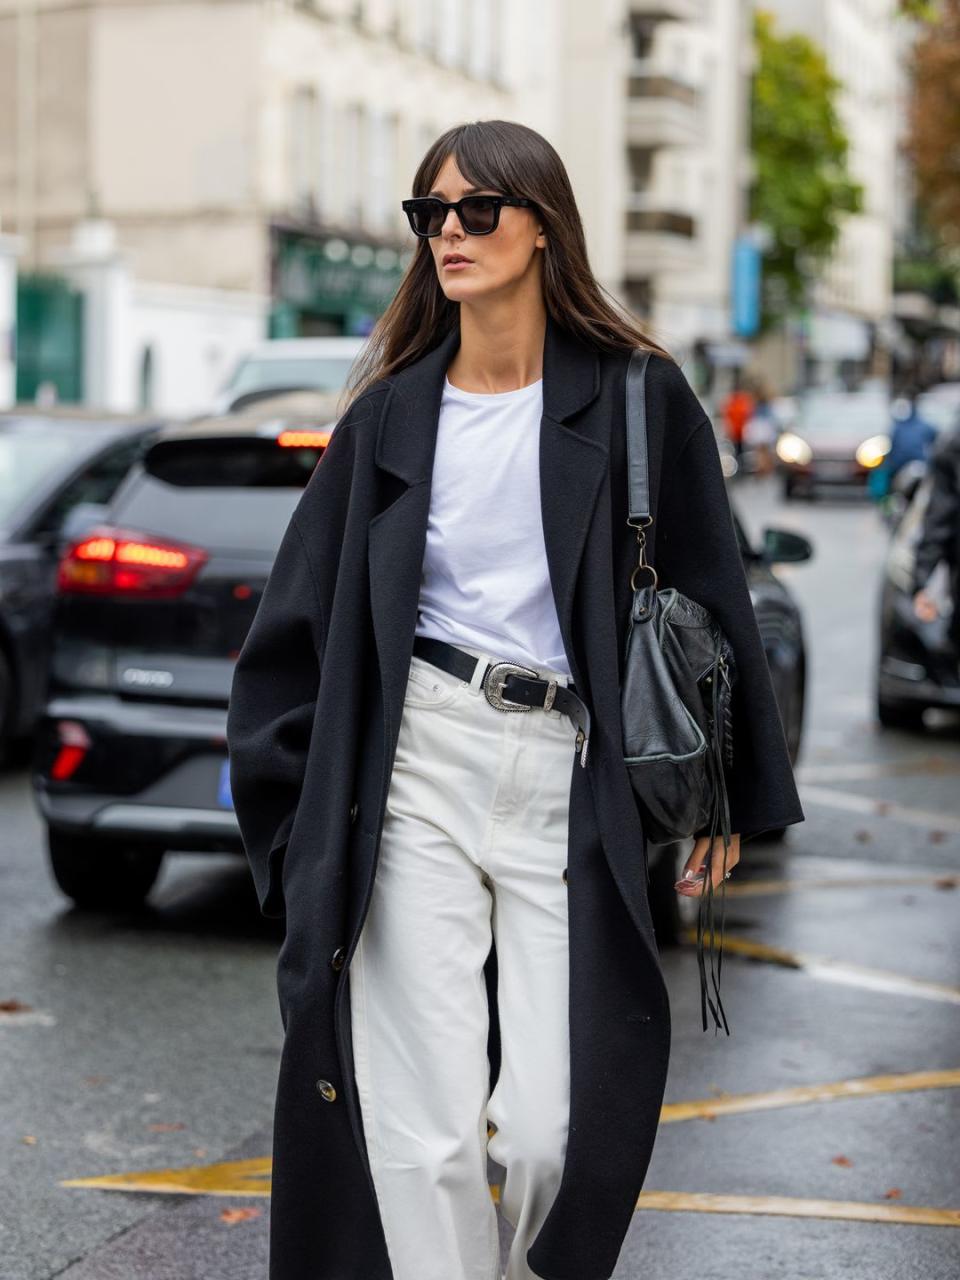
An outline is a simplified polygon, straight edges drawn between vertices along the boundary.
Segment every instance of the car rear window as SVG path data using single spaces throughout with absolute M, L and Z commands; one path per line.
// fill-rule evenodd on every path
M 344 387 L 353 363 L 353 358 L 305 356 L 297 357 L 249 358 L 238 368 L 227 389 L 234 396 L 263 388 L 311 388 L 324 391 L 337 392 Z
M 27 421 L 5 422 L 0 430 L 0 523 L 4 522 L 76 456 L 82 436 L 76 432 L 46 423 L 34 423 Z
M 324 449 L 320 446 L 290 447 L 280 446 L 273 437 L 231 439 L 174 440 L 158 442 L 146 454 L 142 470 L 119 495 L 110 514 L 111 521 L 220 549 L 259 549 L 272 552 L 278 544 L 291 515 Z

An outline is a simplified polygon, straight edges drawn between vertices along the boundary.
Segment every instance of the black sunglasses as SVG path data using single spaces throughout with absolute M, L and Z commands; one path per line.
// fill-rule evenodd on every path
M 472 235 L 483 235 L 492 233 L 499 225 L 500 209 L 504 206 L 535 207 L 535 202 L 526 198 L 495 195 L 469 195 L 457 201 L 447 202 L 435 197 L 410 198 L 402 201 L 402 207 L 407 214 L 412 230 L 418 237 L 427 238 L 440 234 L 448 209 L 454 209 L 465 232 Z

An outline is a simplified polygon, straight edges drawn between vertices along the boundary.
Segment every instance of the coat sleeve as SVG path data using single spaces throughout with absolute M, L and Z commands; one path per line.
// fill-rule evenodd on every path
M 304 781 L 317 698 L 325 638 L 326 621 L 323 600 L 298 517 L 306 502 L 324 511 L 324 554 L 336 561 L 351 479 L 354 444 L 351 425 L 344 418 L 337 424 L 284 533 L 253 620 L 235 664 L 229 701 L 226 732 L 233 802 L 246 856 L 251 868 L 262 914 L 270 919 L 283 917 L 282 865 Z
M 960 496 L 957 491 L 957 453 L 956 442 L 947 436 L 940 445 L 933 450 L 929 463 L 932 485 L 915 554 L 913 585 L 914 593 L 926 585 L 933 571 L 941 559 L 953 566 L 955 561 L 960 519 Z
M 709 418 L 703 417 L 690 433 L 661 482 L 654 557 L 660 587 L 674 586 L 710 611 L 727 636 L 733 649 L 736 669 L 732 706 L 733 763 L 727 774 L 731 829 L 743 838 L 804 820 L 769 668 L 753 606 L 722 469 L 717 442 Z

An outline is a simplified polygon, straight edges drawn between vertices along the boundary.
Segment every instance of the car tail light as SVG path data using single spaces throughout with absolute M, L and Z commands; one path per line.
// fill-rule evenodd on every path
M 317 447 L 326 448 L 330 440 L 331 432 L 311 429 L 284 429 L 277 437 L 277 443 L 282 447 Z
M 159 597 L 179 595 L 186 591 L 209 554 L 201 548 L 110 526 L 99 526 L 68 547 L 58 565 L 57 588 L 62 593 L 87 593 Z
M 74 774 L 92 745 L 90 737 L 84 726 L 76 721 L 59 721 L 57 727 L 59 746 L 50 770 L 50 776 L 55 780 L 66 780 Z

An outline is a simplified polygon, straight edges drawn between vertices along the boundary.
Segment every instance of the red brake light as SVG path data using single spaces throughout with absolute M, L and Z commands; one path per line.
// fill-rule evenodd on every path
M 153 596 L 179 596 L 190 584 L 209 555 L 204 549 L 122 529 L 100 526 L 69 546 L 58 565 L 57 590 L 68 593 L 135 594 Z

